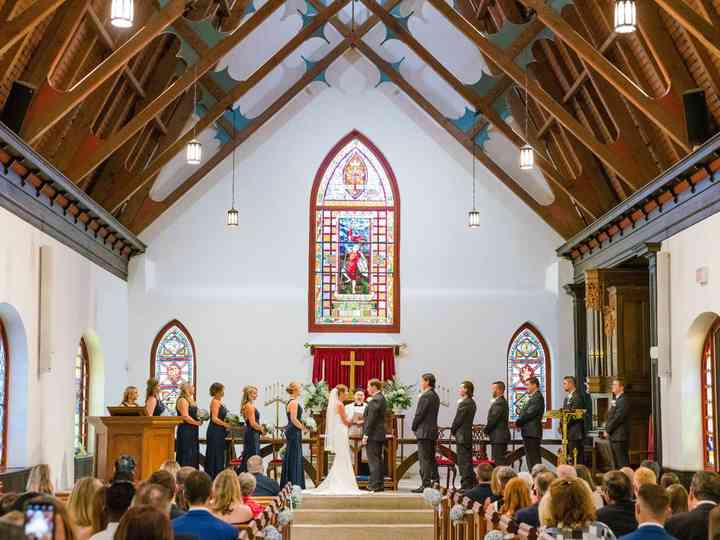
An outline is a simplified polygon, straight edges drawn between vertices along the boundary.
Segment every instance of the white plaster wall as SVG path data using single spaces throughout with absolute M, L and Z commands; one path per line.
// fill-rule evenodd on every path
M 117 394 L 117 387 L 124 385 L 127 354 L 127 284 L 3 209 L 0 209 L 0 316 L 8 330 L 10 355 L 9 432 L 8 465 L 25 466 L 41 463 L 50 464 L 56 486 L 65 489 L 73 484 L 73 466 L 74 362 L 80 339 L 85 335 L 93 344 L 91 351 L 91 372 L 97 358 L 98 364 L 106 366 L 94 378 L 103 384 L 96 385 L 91 414 L 102 411 L 104 397 L 98 389 L 111 389 Z M 52 312 L 51 349 L 54 353 L 50 372 L 38 375 L 39 263 L 39 248 L 44 245 L 53 246 L 52 269 Z
M 672 376 L 663 380 L 662 394 L 663 450 L 665 465 L 683 470 L 697 470 L 702 468 L 702 440 L 700 386 L 700 362 L 704 341 L 708 330 L 714 321 L 716 314 L 720 314 L 720 253 L 717 240 L 720 229 L 720 215 L 716 214 L 663 242 L 662 251 L 670 253 L 671 353 Z M 697 269 L 704 266 L 709 267 L 709 283 L 703 286 L 696 283 L 695 274 Z
M 200 405 L 208 406 L 207 387 L 216 380 L 226 383 L 227 404 L 237 410 L 243 385 L 310 379 L 311 358 L 302 344 L 322 339 L 333 343 L 407 343 L 407 352 L 397 360 L 401 380 L 413 383 L 424 370 L 436 372 L 439 383 L 453 388 L 467 377 L 479 386 L 480 420 L 485 420 L 487 388 L 494 379 L 505 379 L 505 356 L 509 338 L 521 323 L 529 320 L 541 330 L 552 349 L 554 380 L 570 371 L 572 364 L 570 300 L 560 287 L 568 278 L 568 269 L 556 259 L 554 249 L 562 239 L 488 172 L 480 167 L 478 197 L 482 221 L 480 230 L 467 229 L 467 215 L 471 202 L 471 156 L 390 84 L 374 89 L 378 74 L 362 60 L 349 61 L 343 57 L 327 73 L 333 89 L 315 83 L 237 150 L 240 228 L 230 231 L 223 225 L 231 194 L 229 157 L 141 235 L 149 246 L 147 253 L 131 262 L 129 313 L 130 328 L 129 381 L 140 386 L 148 376 L 151 343 L 159 329 L 173 317 L 182 321 L 192 334 L 197 350 Z M 364 133 L 383 151 L 398 179 L 402 205 L 401 240 L 402 332 L 398 335 L 307 335 L 308 200 L 315 171 L 331 147 L 355 127 Z M 553 384 L 555 405 L 559 403 L 559 384 Z M 447 421 L 450 413 L 445 409 L 442 421 Z

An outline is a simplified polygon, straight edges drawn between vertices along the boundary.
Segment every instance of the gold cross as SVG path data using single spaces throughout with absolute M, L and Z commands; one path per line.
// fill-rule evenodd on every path
M 355 356 L 356 355 L 355 351 L 350 351 L 350 361 L 341 361 L 341 366 L 349 366 L 350 370 L 349 375 L 349 391 L 354 393 L 355 387 L 355 370 L 356 366 L 364 366 L 366 362 L 362 361 L 356 361 Z

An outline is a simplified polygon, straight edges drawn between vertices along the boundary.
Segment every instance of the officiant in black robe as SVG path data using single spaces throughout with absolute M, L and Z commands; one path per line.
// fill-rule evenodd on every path
M 427 373 L 422 375 L 420 383 L 422 394 L 419 399 L 412 425 L 412 429 L 417 439 L 418 455 L 422 484 L 419 488 L 412 491 L 416 493 L 422 493 L 425 487 L 431 487 L 433 483 L 439 482 L 439 476 L 437 464 L 435 458 L 435 448 L 438 436 L 438 425 L 437 421 L 440 403 L 439 397 L 435 391 L 436 378 L 433 374 Z
M 368 382 L 367 391 L 370 397 L 364 412 L 363 443 L 366 447 L 369 470 L 368 490 L 374 492 L 384 491 L 384 472 L 383 451 L 386 439 L 385 419 L 386 409 L 386 400 L 381 391 L 382 383 L 377 379 L 372 379 Z
M 457 410 L 451 429 L 451 433 L 455 438 L 456 446 L 457 464 L 461 478 L 461 489 L 465 490 L 469 490 L 473 488 L 475 484 L 475 475 L 473 469 L 472 453 L 473 435 L 473 425 L 477 407 L 473 398 L 474 390 L 473 382 L 465 381 L 459 386 L 459 393 L 460 399 L 458 403 Z

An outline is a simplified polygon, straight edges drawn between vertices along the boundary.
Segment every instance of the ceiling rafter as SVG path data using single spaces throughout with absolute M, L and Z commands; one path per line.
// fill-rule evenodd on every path
M 720 57 L 720 27 L 715 27 L 706 19 L 691 7 L 683 0 L 653 0 L 662 8 L 715 55 Z
M 36 0 L 34 3 L 18 15 L 8 20 L 4 20 L 0 26 L 0 55 L 4 54 L 11 47 L 21 40 L 28 34 L 57 8 L 67 0 Z

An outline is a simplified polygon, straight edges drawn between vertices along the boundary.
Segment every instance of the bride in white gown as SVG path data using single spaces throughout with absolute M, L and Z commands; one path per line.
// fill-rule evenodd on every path
M 305 492 L 314 495 L 360 495 L 366 493 L 359 490 L 352 464 L 348 431 L 352 423 L 347 416 L 343 402 L 343 398 L 347 396 L 348 389 L 343 385 L 338 385 L 331 391 L 327 408 L 326 415 L 325 450 L 335 453 L 334 463 L 324 481 L 316 488 Z

